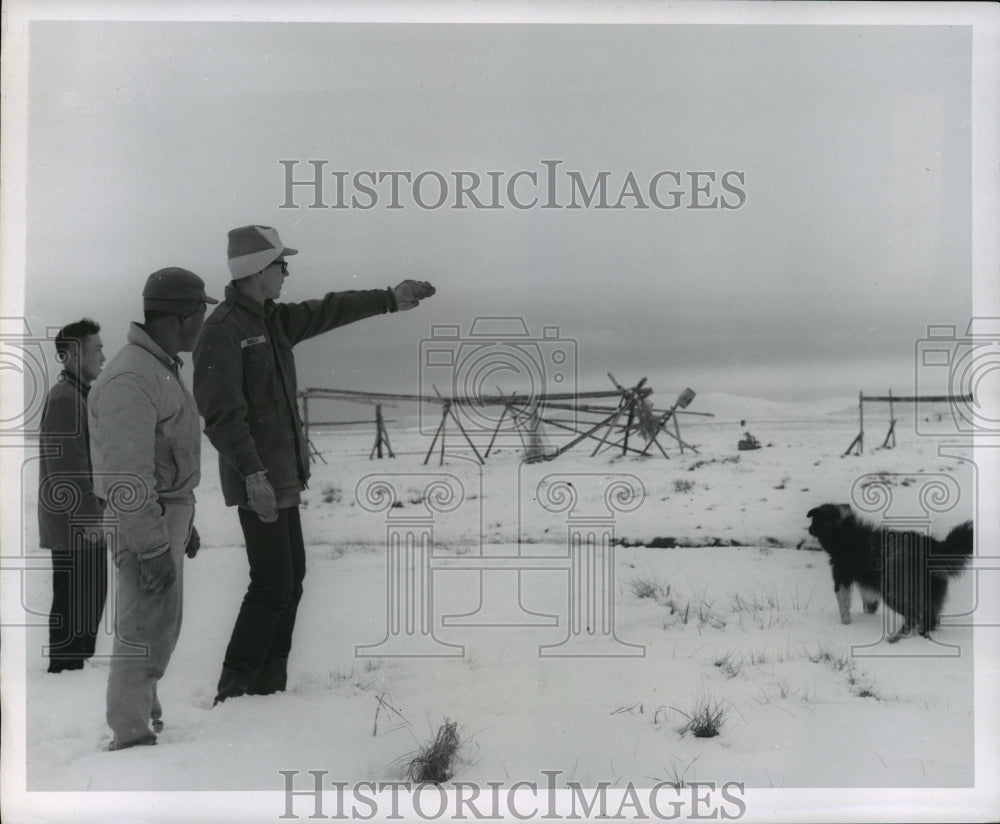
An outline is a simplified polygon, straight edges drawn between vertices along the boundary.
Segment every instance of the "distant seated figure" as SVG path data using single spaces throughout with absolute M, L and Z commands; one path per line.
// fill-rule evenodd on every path
M 744 435 L 743 439 L 738 442 L 738 449 L 742 451 L 748 450 L 759 449 L 761 445 L 757 439 L 752 434 L 747 431 Z

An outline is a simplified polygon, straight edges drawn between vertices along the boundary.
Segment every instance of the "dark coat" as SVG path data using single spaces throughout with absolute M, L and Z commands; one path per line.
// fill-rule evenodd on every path
M 321 299 L 295 303 L 256 302 L 229 285 L 224 299 L 207 318 L 194 353 L 194 394 L 205 425 L 205 432 L 218 452 L 222 488 L 227 506 L 247 505 L 245 477 L 265 469 L 281 506 L 305 488 L 310 474 L 308 446 L 297 404 L 297 379 L 292 348 L 299 342 L 335 328 L 396 309 L 390 290 L 330 292 Z
M 41 421 L 38 514 L 40 547 L 50 549 L 72 550 L 71 532 L 74 524 L 94 523 L 103 517 L 103 507 L 94 492 L 91 462 L 87 407 L 88 388 L 74 374 L 64 371 L 46 397 Z

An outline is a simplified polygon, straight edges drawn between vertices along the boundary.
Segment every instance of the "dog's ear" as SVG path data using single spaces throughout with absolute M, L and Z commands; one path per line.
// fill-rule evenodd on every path
M 812 509 L 807 513 L 807 517 L 812 518 L 815 525 L 837 523 L 850 514 L 850 510 L 849 505 L 828 504 L 818 506 Z

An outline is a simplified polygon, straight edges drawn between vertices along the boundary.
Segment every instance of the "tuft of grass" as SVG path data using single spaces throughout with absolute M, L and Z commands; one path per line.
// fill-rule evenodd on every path
M 727 713 L 727 709 L 724 703 L 707 695 L 704 695 L 697 701 L 690 714 L 673 707 L 678 712 L 685 716 L 689 721 L 679 730 L 682 736 L 689 732 L 696 738 L 710 738 L 718 735 Z
M 687 787 L 686 776 L 688 772 L 700 756 L 695 756 L 687 765 L 682 772 L 678 769 L 680 761 L 672 760 L 670 771 L 670 778 L 663 782 L 678 791 Z M 664 764 L 664 771 L 666 769 Z
M 380 716 L 384 717 L 392 725 L 388 731 L 390 732 L 405 726 L 409 726 L 409 721 L 391 704 L 391 696 L 387 698 L 388 692 L 383 692 L 377 698 L 377 704 L 374 717 L 372 737 L 377 737 L 379 733 L 379 724 Z
M 785 679 L 782 678 L 776 681 L 773 685 L 776 692 L 780 698 L 787 699 L 789 695 L 792 691 L 790 683 Z
M 849 655 L 845 654 L 836 655 L 821 646 L 816 653 L 808 655 L 811 663 L 828 663 L 834 671 L 842 671 L 846 669 L 850 672 L 853 668 Z
M 611 715 L 624 714 L 624 713 L 633 714 L 637 713 L 642 714 L 645 712 L 644 706 L 641 702 L 630 706 L 623 706 L 619 707 L 610 713 Z
M 766 609 L 773 610 L 779 608 L 776 596 L 763 595 L 756 592 L 749 596 L 737 593 L 730 596 L 732 612 L 757 612 Z
M 325 503 L 338 503 L 342 501 L 342 490 L 338 487 L 334 486 L 331 484 L 326 484 L 321 489 L 322 498 Z
M 695 487 L 695 483 L 692 481 L 684 479 L 677 479 L 674 483 L 674 491 L 680 494 L 685 494 L 691 492 Z
M 880 695 L 872 687 L 868 686 L 863 687 L 859 686 L 854 690 L 854 694 L 858 697 L 863 698 L 873 698 L 878 701 L 882 700 Z
M 712 663 L 730 678 L 734 678 L 741 671 L 743 664 L 743 660 L 734 657 L 734 653 L 731 651 L 724 654 L 716 655 Z
M 413 782 L 441 784 L 451 779 L 454 774 L 454 761 L 461 742 L 458 733 L 457 723 L 446 719 L 444 724 L 439 728 L 435 737 L 429 744 L 423 746 L 410 762 L 407 771 L 407 777 Z
M 699 630 L 706 625 L 718 630 L 723 630 L 726 626 L 726 621 L 719 615 L 714 612 L 713 608 L 713 604 L 708 598 L 703 596 L 700 600 L 698 606 Z
M 835 671 L 844 674 L 853 694 L 863 698 L 873 698 L 880 701 L 885 699 L 875 689 L 870 677 L 848 654 L 835 655 L 820 647 L 818 652 L 809 656 L 809 660 L 814 663 L 826 663 Z
M 669 596 L 670 590 L 670 584 L 666 583 L 654 576 L 650 577 L 636 578 L 630 582 L 630 586 L 633 593 L 639 599 L 648 598 L 655 600 Z

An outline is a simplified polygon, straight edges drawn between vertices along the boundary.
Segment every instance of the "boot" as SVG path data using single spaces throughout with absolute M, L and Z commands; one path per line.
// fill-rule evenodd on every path
M 213 705 L 217 705 L 229 698 L 241 696 L 250 692 L 257 679 L 257 673 L 234 670 L 223 667 Z
M 156 745 L 157 741 L 157 737 L 153 733 L 149 733 L 139 738 L 128 742 L 118 742 L 117 739 L 113 740 L 105 747 L 105 751 L 118 751 L 137 746 L 143 746 Z
M 287 683 L 287 658 L 268 658 L 265 662 L 258 677 L 248 692 L 255 695 L 266 695 L 284 691 Z

